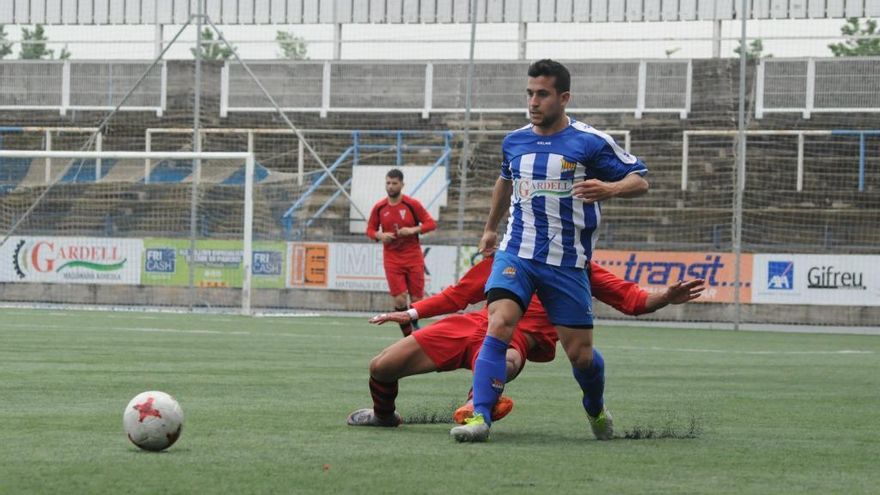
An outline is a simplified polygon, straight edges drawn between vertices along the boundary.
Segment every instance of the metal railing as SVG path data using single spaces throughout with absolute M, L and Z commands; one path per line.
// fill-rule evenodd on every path
M 758 64 L 756 78 L 756 96 L 755 117 L 761 119 L 765 113 L 778 112 L 801 113 L 804 119 L 809 119 L 812 113 L 825 112 L 880 112 L 880 57 L 859 57 L 853 58 L 816 59 L 764 59 Z
M 331 61 L 319 62 L 259 61 L 248 64 L 286 112 L 317 112 L 323 117 L 332 112 L 365 113 L 420 113 L 424 119 L 433 113 L 456 113 L 465 111 L 466 63 L 458 61 L 406 62 L 382 61 L 373 62 Z M 567 110 L 573 113 L 631 113 L 640 119 L 644 113 L 678 113 L 682 119 L 690 113 L 692 86 L 692 62 L 688 60 L 643 60 L 639 61 L 575 61 L 566 63 L 572 74 L 573 96 Z M 529 62 L 492 61 L 476 63 L 472 111 L 488 113 L 525 113 L 525 76 Z M 272 112 L 276 110 L 255 90 L 254 84 L 238 65 L 227 61 L 221 72 L 221 118 L 232 112 Z
M 116 61 L 24 60 L 2 60 L 0 64 L 0 110 L 57 110 L 63 116 L 70 110 L 112 110 L 152 62 L 120 60 Z M 150 111 L 161 117 L 166 109 L 167 91 L 167 65 L 162 61 L 146 78 L 121 109 L 127 111 Z
M 450 172 L 453 133 L 449 131 L 358 130 L 351 131 L 352 145 L 343 152 L 324 173 L 316 177 L 311 185 L 282 216 L 286 239 L 291 240 L 302 233 L 295 231 L 295 224 L 299 221 L 296 216 L 305 206 L 311 196 L 330 175 L 334 171 L 350 160 L 353 167 L 361 164 L 361 155 L 363 151 L 383 152 L 392 150 L 395 154 L 395 166 L 404 166 L 403 153 L 410 150 L 424 150 L 439 151 L 440 155 L 434 162 L 427 173 L 408 194 L 415 195 L 434 173 L 442 166 L 445 174 L 444 187 L 424 206 L 429 209 L 447 189 L 451 183 Z M 308 218 L 303 221 L 303 228 L 308 228 L 326 211 L 341 194 L 342 189 L 338 189 Z M 406 143 L 406 137 L 424 137 L 435 136 L 442 137 L 443 145 L 437 145 L 420 143 L 412 145 Z M 362 138 L 366 136 L 382 138 L 390 136 L 392 143 L 364 143 Z M 352 182 L 351 177 L 343 184 L 344 188 L 350 187 Z
M 796 181 L 795 191 L 803 192 L 804 178 L 805 137 L 810 136 L 854 136 L 859 138 L 858 175 L 858 192 L 865 192 L 866 160 L 866 141 L 868 136 L 880 136 L 880 130 L 747 130 L 745 136 L 797 136 Z M 689 186 L 688 180 L 690 137 L 695 136 L 723 136 L 735 138 L 738 132 L 734 130 L 715 130 L 698 130 L 684 131 L 682 135 L 682 157 L 680 178 L 681 178 L 681 191 L 687 191 Z M 745 180 L 743 180 L 741 186 L 745 186 Z

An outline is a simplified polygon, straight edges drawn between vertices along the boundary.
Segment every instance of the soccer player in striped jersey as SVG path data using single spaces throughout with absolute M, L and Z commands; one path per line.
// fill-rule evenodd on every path
M 583 393 L 583 403 L 591 428 L 598 438 L 611 438 L 612 419 L 604 404 L 604 364 L 601 354 L 593 348 L 591 294 L 585 267 L 591 258 L 601 215 L 599 202 L 616 197 L 634 197 L 645 193 L 648 187 L 645 164 L 618 146 L 610 136 L 567 116 L 564 110 L 571 97 L 569 71 L 560 63 L 546 59 L 531 64 L 528 70 L 527 96 L 530 124 L 507 135 L 503 141 L 501 172 L 494 188 L 490 212 L 478 249 L 487 254 L 497 247 L 497 228 L 506 210 L 511 211 L 506 232 L 495 257 L 492 273 L 486 285 L 489 314 L 488 330 L 474 367 L 474 414 L 465 425 L 453 428 L 450 433 L 458 442 L 480 442 L 488 440 L 491 422 L 490 413 L 506 382 L 505 353 L 516 328 L 534 293 L 541 300 L 572 365 L 574 375 Z
M 387 197 L 376 203 L 372 209 L 367 225 L 366 234 L 372 240 L 383 243 L 383 263 L 390 294 L 396 311 L 406 310 L 409 303 L 421 300 L 424 296 L 424 281 L 425 266 L 419 236 L 436 229 L 436 222 L 418 200 L 402 193 L 404 185 L 402 172 L 398 169 L 392 169 L 386 174 L 385 183 Z M 408 336 L 414 328 L 411 324 L 401 324 L 400 328 L 404 336 Z

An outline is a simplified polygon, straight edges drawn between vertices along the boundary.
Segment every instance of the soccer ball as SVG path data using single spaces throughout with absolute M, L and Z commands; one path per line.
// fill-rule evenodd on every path
M 160 391 L 148 391 L 135 396 L 126 406 L 123 416 L 123 426 L 129 440 L 142 449 L 150 451 L 162 451 L 175 443 L 181 434 L 184 417 L 182 409 L 173 396 Z

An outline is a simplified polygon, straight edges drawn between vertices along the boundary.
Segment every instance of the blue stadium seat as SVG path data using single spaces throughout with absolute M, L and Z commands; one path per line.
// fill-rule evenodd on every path
M 224 185 L 243 185 L 245 176 L 245 167 L 243 164 L 237 171 L 232 174 L 221 183 Z M 259 182 L 265 179 L 270 173 L 270 171 L 258 163 L 255 166 L 255 182 Z
M 64 176 L 60 179 L 59 183 L 88 183 L 95 182 L 96 176 L 96 160 L 90 159 L 76 161 L 67 171 Z M 117 160 L 111 159 L 102 159 L 101 178 L 105 177 L 110 170 L 115 164 Z
M 31 163 L 31 159 L 21 158 L 0 158 L 0 195 L 3 195 L 15 189 L 18 185 L 26 176 Z
M 163 160 L 154 166 L 150 173 L 150 183 L 172 183 L 181 182 L 186 178 L 190 176 L 192 172 L 192 160 Z M 143 183 L 144 179 L 139 182 Z

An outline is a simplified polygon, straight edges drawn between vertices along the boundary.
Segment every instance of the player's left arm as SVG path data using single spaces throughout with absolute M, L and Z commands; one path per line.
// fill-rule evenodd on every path
M 436 230 L 437 224 L 433 218 L 420 202 L 414 200 L 414 208 L 416 216 L 416 219 L 419 223 L 418 227 L 420 235 Z
M 594 178 L 589 179 L 575 184 L 573 188 L 573 195 L 587 202 L 593 202 L 602 201 L 616 197 L 629 198 L 635 197 L 645 194 L 649 188 L 649 182 L 644 178 L 648 170 L 644 162 L 624 150 L 610 138 L 597 140 L 594 136 L 587 139 L 587 161 Z
M 590 274 L 590 280 L 592 295 L 601 301 L 613 307 L 624 314 L 635 316 L 652 312 L 671 304 L 682 304 L 700 297 L 705 287 L 705 281 L 701 279 L 686 281 L 681 281 L 669 286 L 664 292 L 651 294 L 644 290 L 634 283 L 620 278 L 595 263 L 591 263 Z
M 662 293 L 650 294 L 645 303 L 645 309 L 642 313 L 649 313 L 668 305 L 675 305 L 687 303 L 700 297 L 705 288 L 705 280 L 700 279 L 685 281 L 679 281 L 667 287 L 666 291 Z
M 417 225 L 410 227 L 406 227 L 399 229 L 398 234 L 404 236 L 422 234 L 430 232 L 436 229 L 436 222 L 419 201 L 413 200 L 410 205 L 414 214 Z

